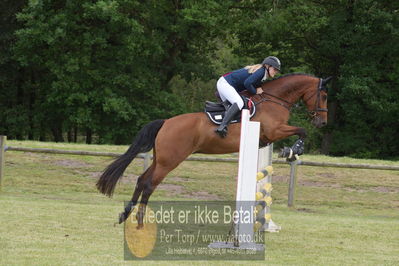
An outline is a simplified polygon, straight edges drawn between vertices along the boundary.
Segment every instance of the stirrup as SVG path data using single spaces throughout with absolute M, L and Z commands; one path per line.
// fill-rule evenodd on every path
M 222 128 L 218 127 L 215 131 L 221 138 L 225 138 L 227 136 L 228 130 L 227 126 L 225 126 Z

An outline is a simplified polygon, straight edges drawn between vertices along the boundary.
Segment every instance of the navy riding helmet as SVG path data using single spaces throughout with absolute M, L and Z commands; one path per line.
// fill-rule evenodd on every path
M 263 60 L 262 65 L 266 64 L 271 66 L 280 71 L 281 71 L 281 63 L 279 59 L 277 57 L 273 56 L 269 56 L 267 57 Z

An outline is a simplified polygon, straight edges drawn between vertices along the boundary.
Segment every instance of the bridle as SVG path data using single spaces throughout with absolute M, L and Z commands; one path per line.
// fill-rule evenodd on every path
M 326 91 L 327 93 L 327 88 L 323 86 L 323 81 L 320 77 L 318 87 L 316 91 L 304 101 L 305 103 L 310 99 L 316 95 L 316 99 L 314 109 L 309 111 L 308 110 L 309 115 L 313 118 L 317 116 L 319 112 L 328 112 L 328 108 L 321 108 L 319 107 L 321 99 L 321 91 Z M 258 96 L 262 98 L 258 101 L 253 103 L 256 105 L 260 104 L 260 103 L 268 101 L 279 105 L 291 111 L 291 110 L 294 105 L 294 103 L 292 103 L 280 97 L 270 94 L 266 92 L 264 92 Z M 270 97 L 273 97 L 275 99 L 271 99 L 264 96 L 266 95 Z
M 321 79 L 320 78 L 318 88 L 315 93 L 314 93 L 304 101 L 305 103 L 310 99 L 316 95 L 316 99 L 314 109 L 310 111 L 308 111 L 309 115 L 313 118 L 317 116 L 319 112 L 328 112 L 328 109 L 326 108 L 320 108 L 319 106 L 321 99 L 321 91 L 323 91 L 327 92 L 327 88 L 323 86 L 323 80 Z

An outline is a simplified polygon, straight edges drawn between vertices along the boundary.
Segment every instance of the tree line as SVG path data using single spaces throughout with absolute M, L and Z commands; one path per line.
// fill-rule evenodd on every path
M 310 135 L 306 145 L 308 150 L 333 155 L 346 155 L 370 158 L 393 158 L 398 156 L 399 145 L 396 140 L 399 124 L 398 86 L 399 72 L 399 5 L 398 1 L 346 0 L 253 0 L 249 1 L 185 0 L 98 0 L 69 1 L 65 0 L 5 0 L 1 2 L 0 61 L 0 134 L 5 134 L 11 139 L 29 139 L 33 140 L 128 144 L 143 125 L 154 119 L 167 118 L 181 113 L 202 111 L 204 100 L 213 100 L 216 80 L 223 73 L 250 64 L 258 63 L 268 55 L 278 56 L 283 64 L 283 73 L 304 72 L 321 77 L 334 76 L 329 95 L 329 125 L 321 130 L 312 128 L 301 104 L 294 110 L 290 123 L 307 128 Z M 287 140 L 276 144 L 282 146 L 293 140 Z

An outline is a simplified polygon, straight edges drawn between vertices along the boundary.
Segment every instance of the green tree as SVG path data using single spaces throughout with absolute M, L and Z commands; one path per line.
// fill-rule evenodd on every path
M 21 26 L 16 20 L 15 13 L 21 11 L 26 1 L 15 1 L 5 0 L 0 2 L 0 16 L 1 20 L 0 27 L 0 115 L 0 134 L 8 135 L 12 138 L 21 138 L 25 135 L 28 135 L 28 129 L 30 125 L 32 117 L 30 115 L 29 110 L 31 102 L 29 92 L 23 89 L 24 86 L 31 86 L 24 81 L 24 77 L 29 74 L 25 72 L 13 58 L 12 47 L 15 42 L 14 32 Z
M 156 118 L 165 118 L 185 111 L 177 96 L 172 93 L 168 83 L 176 74 L 188 80 L 209 75 L 211 71 L 208 54 L 212 53 L 215 44 L 212 40 L 223 32 L 223 27 L 219 20 L 224 6 L 217 1 L 130 1 L 125 0 L 75 1 L 33 0 L 18 16 L 19 22 L 23 24 L 22 28 L 16 31 L 17 41 L 14 48 L 14 55 L 24 70 L 32 74 L 26 80 L 35 85 L 25 89 L 35 96 L 32 110 L 36 124 L 29 128 L 34 132 L 36 128 L 50 129 L 56 141 L 62 141 L 64 132 L 78 129 L 86 133 L 86 140 L 90 143 L 94 134 L 99 136 L 99 142 L 127 143 L 142 125 Z
M 399 60 L 398 1 L 345 0 L 335 1 L 320 0 L 316 1 L 295 0 L 291 1 L 280 1 L 256 0 L 252 1 L 240 1 L 238 9 L 246 11 L 237 14 L 240 18 L 251 17 L 251 23 L 237 24 L 236 31 L 240 41 L 238 52 L 248 54 L 260 58 L 272 53 L 282 59 L 285 72 L 298 71 L 309 72 L 321 77 L 334 76 L 333 88 L 329 96 L 329 126 L 323 130 L 324 134 L 317 142 L 321 142 L 322 152 L 337 155 L 351 155 L 369 157 L 392 157 L 398 155 L 399 145 L 395 140 L 395 131 L 399 126 L 398 105 L 392 102 L 399 97 L 398 82 L 399 77 L 398 64 Z M 264 12 L 259 12 L 255 7 L 265 6 Z

